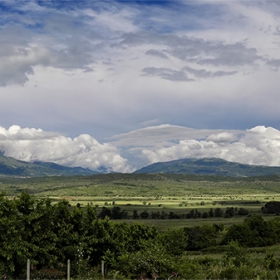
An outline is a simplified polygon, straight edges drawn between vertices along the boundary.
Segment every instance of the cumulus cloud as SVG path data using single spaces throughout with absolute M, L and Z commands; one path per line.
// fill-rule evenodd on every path
M 73 138 L 68 137 L 55 132 L 50 132 L 32 128 L 24 128 L 14 125 L 7 129 L 0 127 L 0 150 L 4 152 L 4 155 L 25 161 L 42 161 L 53 162 L 70 167 L 79 166 L 96 170 L 100 167 L 110 168 L 118 172 L 131 172 L 136 169 L 155 162 L 161 162 L 184 158 L 195 158 L 216 157 L 235 162 L 259 165 L 280 166 L 280 160 L 278 156 L 280 151 L 280 131 L 271 127 L 259 126 L 246 130 L 222 130 L 196 129 L 166 124 L 148 127 L 116 136 L 107 143 L 100 143 L 94 138 L 86 133 Z
M 111 144 L 107 143 L 100 144 L 99 142 L 89 135 L 83 134 L 73 139 L 53 132 L 46 132 L 40 129 L 28 128 L 22 128 L 19 126 L 15 125 L 7 129 L 0 127 L 0 150 L 3 151 L 5 156 L 11 157 L 25 161 L 33 161 L 37 160 L 41 161 L 52 162 L 63 165 L 73 167 L 79 166 L 95 170 L 102 166 L 108 167 L 117 172 L 130 172 L 132 169 L 124 158 L 120 156 L 119 151 L 116 147 Z
M 275 166 L 280 166 L 280 160 L 279 156 L 280 148 L 280 131 L 271 127 L 259 126 L 246 130 L 201 130 L 175 126 L 165 125 L 155 127 L 151 127 L 131 132 L 127 134 L 119 135 L 115 143 L 117 145 L 127 145 L 131 152 L 149 163 L 161 162 L 184 158 L 196 158 L 215 157 L 225 159 L 225 160 L 247 164 Z

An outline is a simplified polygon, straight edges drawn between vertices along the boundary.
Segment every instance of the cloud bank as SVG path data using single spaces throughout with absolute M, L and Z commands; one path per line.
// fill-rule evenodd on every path
M 248 164 L 274 166 L 280 166 L 280 131 L 271 127 L 259 126 L 246 130 L 224 130 L 194 129 L 185 127 L 168 125 L 151 126 L 116 136 L 106 143 L 100 143 L 89 134 L 82 134 L 72 139 L 55 132 L 46 132 L 41 129 L 29 128 L 24 128 L 14 125 L 7 129 L 0 127 L 0 150 L 7 156 L 26 161 L 43 161 L 52 162 L 71 167 L 79 166 L 96 170 L 101 167 L 105 167 L 114 171 L 128 173 L 147 165 L 156 162 L 168 161 L 183 158 L 195 158 L 216 157 L 230 161 Z
M 117 136 L 114 144 L 117 146 L 126 146 L 129 151 L 137 157 L 142 158 L 144 162 L 149 164 L 159 162 L 169 161 L 182 158 L 200 158 L 215 157 L 224 159 L 229 161 L 257 165 L 280 166 L 280 160 L 279 156 L 280 150 L 280 131 L 271 127 L 259 126 L 246 130 L 201 130 L 175 126 L 167 125 L 159 125 L 161 126 L 150 127 Z
M 25 161 L 33 161 L 37 160 L 41 161 L 52 162 L 63 165 L 73 167 L 79 166 L 93 170 L 96 170 L 102 166 L 110 168 L 117 172 L 127 172 L 131 171 L 131 167 L 128 165 L 126 160 L 120 156 L 118 149 L 114 146 L 108 143 L 101 144 L 91 136 L 86 134 L 83 134 L 73 139 L 51 132 L 45 132 L 41 129 L 27 128 L 22 128 L 19 126 L 14 125 L 7 129 L 0 127 L 0 148 L 4 153 L 5 156 L 11 157 Z

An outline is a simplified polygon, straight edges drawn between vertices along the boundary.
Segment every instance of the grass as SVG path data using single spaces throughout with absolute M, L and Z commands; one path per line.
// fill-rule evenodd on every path
M 143 211 L 154 212 L 172 212 L 176 214 L 185 214 L 193 209 L 197 209 L 200 213 L 207 212 L 211 209 L 220 208 L 225 211 L 228 207 L 246 208 L 250 214 L 261 214 L 261 208 L 267 202 L 280 200 L 280 177 L 276 176 L 244 178 L 236 178 L 213 176 L 207 176 L 168 174 L 107 174 L 105 175 L 79 176 L 61 176 L 30 178 L 22 178 L 0 177 L 0 190 L 11 196 L 18 195 L 23 191 L 25 191 L 38 197 L 38 198 L 49 197 L 56 201 L 62 199 L 68 199 L 71 205 L 78 205 L 85 206 L 88 204 L 96 206 L 97 213 L 104 206 L 109 207 L 118 206 L 123 210 L 128 211 L 129 222 L 135 222 L 132 218 L 134 209 L 139 213 Z M 168 219 L 162 220 L 139 220 L 147 224 L 155 224 L 160 228 L 178 227 L 192 225 L 200 225 L 206 223 L 220 223 L 229 224 L 242 222 L 244 217 L 231 218 L 231 219 L 217 218 L 172 220 Z

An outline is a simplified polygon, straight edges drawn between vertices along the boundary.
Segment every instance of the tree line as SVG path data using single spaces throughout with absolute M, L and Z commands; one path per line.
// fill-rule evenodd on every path
M 163 210 L 161 211 L 151 211 L 145 210 L 138 213 L 137 209 L 133 211 L 132 217 L 129 217 L 127 210 L 123 210 L 118 206 L 114 206 L 111 208 L 103 206 L 97 216 L 99 218 L 104 219 L 107 217 L 113 220 L 118 219 L 126 219 L 130 218 L 135 219 L 186 219 L 207 218 L 218 217 L 231 218 L 235 216 L 245 216 L 249 214 L 248 210 L 242 207 L 238 208 L 239 207 L 228 207 L 224 210 L 220 208 L 212 208 L 208 211 L 201 212 L 196 209 L 192 209 L 188 212 L 182 214 L 174 213 L 173 211 L 167 212 Z

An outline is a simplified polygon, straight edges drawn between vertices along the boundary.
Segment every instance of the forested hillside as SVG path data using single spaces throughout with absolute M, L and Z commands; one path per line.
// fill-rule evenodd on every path
M 183 174 L 210 175 L 215 176 L 245 177 L 277 175 L 280 174 L 280 167 L 275 167 L 255 165 L 242 164 L 235 162 L 231 162 L 218 158 L 206 158 L 198 159 L 190 158 L 181 159 L 165 162 L 158 162 L 148 166 L 135 171 L 135 173 L 160 173 Z
M 80 175 L 84 175 L 97 174 L 98 172 L 89 169 L 78 167 L 68 167 L 57 164 L 50 162 L 43 162 L 39 161 L 29 162 L 21 161 L 10 157 L 6 157 L 0 153 L 0 175 L 11 176 L 24 177 L 28 176 L 29 177 L 54 176 L 61 176 Z

